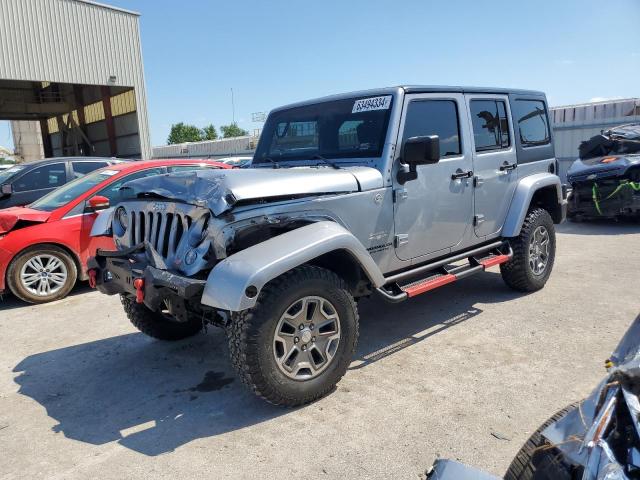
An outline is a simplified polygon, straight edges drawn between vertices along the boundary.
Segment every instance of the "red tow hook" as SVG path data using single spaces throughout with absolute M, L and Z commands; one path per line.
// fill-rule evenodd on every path
M 95 269 L 89 269 L 87 273 L 89 278 L 88 281 L 89 281 L 89 285 L 90 287 L 95 289 L 97 285 L 97 282 L 96 277 L 97 273 Z
M 141 305 L 144 301 L 144 279 L 140 278 L 138 278 L 134 280 L 133 285 L 135 287 L 136 291 L 136 302 Z

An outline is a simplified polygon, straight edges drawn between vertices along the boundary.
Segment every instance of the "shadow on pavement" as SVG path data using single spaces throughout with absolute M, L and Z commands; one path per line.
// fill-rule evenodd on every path
M 12 295 L 10 291 L 6 291 L 0 298 L 0 311 L 8 310 L 27 307 L 33 307 L 34 305 L 23 301 Z M 94 291 L 89 286 L 87 282 L 78 282 L 69 294 L 65 298 L 71 297 Z M 51 302 L 51 304 L 55 304 L 57 302 Z
M 230 366 L 224 333 L 217 329 L 181 342 L 165 343 L 152 340 L 141 334 L 129 334 L 36 354 L 25 358 L 14 369 L 20 393 L 33 399 L 45 408 L 49 416 L 58 422 L 54 429 L 73 439 L 97 445 L 115 441 L 132 450 L 152 456 L 171 451 L 198 438 L 214 436 L 260 423 L 293 411 L 270 405 L 256 397 L 239 383 Z M 481 312 L 474 304 L 502 302 L 519 296 L 504 285 L 498 273 L 488 273 L 443 288 L 402 304 L 390 305 L 378 299 L 360 301 L 361 333 L 359 346 L 352 368 L 362 368 L 399 350 L 428 339 L 444 329 L 455 326 Z
M 556 231 L 563 234 L 584 235 L 624 235 L 640 233 L 640 220 L 636 219 L 622 219 L 618 220 L 610 219 L 589 219 L 591 220 L 571 221 L 567 221 L 556 227 Z

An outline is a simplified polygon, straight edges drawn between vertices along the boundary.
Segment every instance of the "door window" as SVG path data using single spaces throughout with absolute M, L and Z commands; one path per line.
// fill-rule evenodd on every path
M 194 165 L 189 165 L 169 166 L 168 168 L 169 172 L 179 172 L 199 170 L 206 169 L 218 169 L 219 167 L 211 165 L 206 165 L 192 164 Z
M 461 147 L 457 106 L 454 100 L 413 100 L 409 104 L 405 120 L 403 136 L 403 144 L 408 138 L 419 136 L 438 135 L 440 144 L 440 156 L 443 158 L 451 156 L 457 156 L 461 154 Z
M 106 162 L 83 161 L 85 162 L 72 162 L 74 174 L 74 178 L 78 178 L 87 174 L 97 169 L 102 168 L 108 166 L 108 163 Z
M 13 183 L 13 191 L 18 192 L 54 188 L 63 185 L 66 181 L 66 166 L 63 162 L 39 167 L 25 174 Z
M 523 147 L 527 147 L 545 145 L 550 143 L 550 136 L 547 113 L 544 102 L 536 100 L 516 100 L 512 105 L 514 113 L 513 116 L 517 123 L 520 140 Z
M 506 113 L 506 106 L 504 101 L 492 100 L 471 100 L 470 105 L 474 138 L 475 151 L 477 152 L 507 148 L 510 146 L 510 139 L 508 121 Z

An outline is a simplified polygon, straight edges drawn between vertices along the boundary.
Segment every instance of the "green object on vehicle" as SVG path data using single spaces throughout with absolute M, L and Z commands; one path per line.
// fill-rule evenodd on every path
M 640 191 L 640 182 L 634 182 L 627 180 L 621 180 L 620 183 L 616 189 L 603 199 L 599 200 L 598 197 L 598 187 L 595 181 L 592 187 L 592 198 L 596 209 L 599 215 L 603 215 L 600 206 L 600 202 L 605 201 L 613 197 L 623 190 L 623 189 L 630 188 L 635 191 Z

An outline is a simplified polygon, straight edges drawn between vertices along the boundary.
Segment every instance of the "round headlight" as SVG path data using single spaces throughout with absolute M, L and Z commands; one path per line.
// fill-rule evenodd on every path
M 126 209 L 123 207 L 119 207 L 116 212 L 115 214 L 115 218 L 117 222 L 119 227 L 123 232 L 123 233 L 127 230 L 128 226 L 128 215 Z

